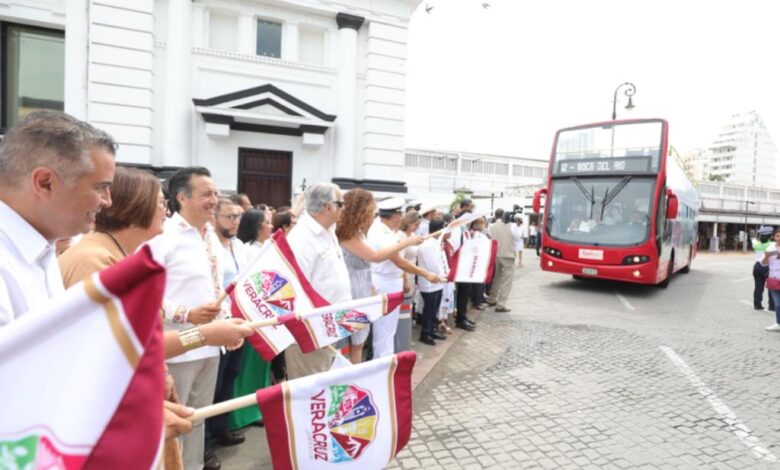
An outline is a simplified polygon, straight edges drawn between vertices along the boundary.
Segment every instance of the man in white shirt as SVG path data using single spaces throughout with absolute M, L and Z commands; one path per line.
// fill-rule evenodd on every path
M 399 253 L 387 260 L 379 263 L 371 263 L 371 272 L 373 286 L 378 293 L 391 293 L 403 291 L 403 271 L 419 276 L 423 276 L 433 283 L 442 282 L 438 275 L 423 269 L 402 258 Z M 401 219 L 401 208 L 404 201 L 399 198 L 389 198 L 378 203 L 377 208 L 380 216 L 372 223 L 367 235 L 367 242 L 375 251 L 400 242 L 397 233 Z M 373 358 L 380 358 L 394 353 L 394 343 L 400 311 L 400 306 L 391 312 L 372 323 L 373 341 L 372 339 Z
M 223 289 L 227 287 L 247 264 L 242 242 L 236 238 L 239 224 L 243 211 L 241 207 L 230 199 L 225 197 L 220 197 L 217 206 L 215 220 L 215 231 L 218 238 L 223 270 Z M 222 402 L 233 398 L 233 382 L 240 372 L 243 349 L 232 351 L 225 351 L 221 353 L 214 398 L 214 403 Z M 245 437 L 230 430 L 228 424 L 228 414 L 223 414 L 207 419 L 207 433 L 217 443 L 224 446 L 231 446 L 244 443 Z
M 331 304 L 352 299 L 350 279 L 340 246 L 335 235 L 335 225 L 341 214 L 344 202 L 341 191 L 336 184 L 321 182 L 309 186 L 305 193 L 305 212 L 298 217 L 296 224 L 287 236 L 288 243 L 303 274 L 319 294 Z M 288 377 L 292 379 L 325 371 L 331 367 L 334 357 L 330 348 L 323 348 L 304 355 L 296 343 L 285 349 Z
M 166 330 L 180 330 L 190 328 L 194 325 L 206 323 L 222 315 L 221 307 L 215 304 L 223 289 L 223 271 L 219 240 L 211 225 L 218 202 L 218 191 L 207 169 L 200 167 L 187 167 L 177 171 L 169 180 L 169 196 L 174 214 L 164 223 L 164 232 L 149 243 L 159 246 L 158 253 L 164 253 L 164 262 L 167 273 L 164 313 Z M 213 403 L 219 360 L 219 347 L 205 346 L 168 360 L 169 371 L 174 378 L 179 398 L 184 405 L 195 408 L 199 408 Z M 192 432 L 183 437 L 183 459 L 186 470 L 204 468 L 204 427 L 202 422 L 194 426 Z M 206 468 L 213 469 L 219 468 L 219 462 L 212 453 L 206 459 Z
M 89 231 L 99 210 L 112 204 L 109 190 L 114 174 L 115 143 L 108 134 L 64 113 L 43 111 L 28 114 L 6 133 L 0 158 L 0 271 L 0 328 L 29 311 L 43 308 L 51 298 L 64 290 L 54 247 L 56 241 Z

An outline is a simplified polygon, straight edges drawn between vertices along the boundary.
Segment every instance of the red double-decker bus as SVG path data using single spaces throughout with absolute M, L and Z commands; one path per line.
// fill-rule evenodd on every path
M 561 129 L 555 136 L 546 187 L 536 192 L 533 203 L 534 211 L 539 214 L 544 196 L 544 208 L 541 265 L 543 270 L 570 274 L 577 278 L 588 277 L 666 286 L 675 271 L 688 272 L 696 252 L 697 224 L 697 192 L 674 158 L 668 156 L 668 123 L 661 119 L 613 121 Z

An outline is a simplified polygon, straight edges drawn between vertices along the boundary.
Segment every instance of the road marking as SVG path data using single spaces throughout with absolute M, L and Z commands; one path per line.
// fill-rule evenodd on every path
M 754 279 L 751 277 L 747 277 L 749 278 L 743 278 L 732 281 L 735 283 L 748 281 Z
M 625 308 L 631 311 L 635 310 L 634 306 L 623 296 L 615 291 L 615 294 L 620 302 L 624 305 Z
M 752 307 L 753 305 L 753 303 L 749 301 L 741 299 L 740 302 L 741 302 L 747 305 Z
M 671 348 L 664 346 L 660 346 L 660 348 L 681 372 L 691 383 L 707 400 L 723 421 L 727 423 L 727 429 L 731 431 L 738 439 L 750 449 L 755 457 L 759 459 L 771 462 L 779 462 L 778 458 L 769 450 L 760 441 L 746 425 L 740 420 L 736 416 L 728 406 L 721 400 L 701 380 L 690 368 L 681 357 L 676 354 Z

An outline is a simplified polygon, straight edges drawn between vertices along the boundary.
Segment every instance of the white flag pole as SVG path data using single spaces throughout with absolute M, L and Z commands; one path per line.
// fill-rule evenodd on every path
M 207 406 L 197 409 L 188 419 L 193 422 L 204 420 L 211 417 L 248 407 L 253 405 L 257 405 L 257 402 L 255 393 L 251 393 L 243 396 Z
M 188 419 L 193 422 L 204 420 L 211 417 L 230 412 L 257 404 L 256 396 L 254 392 L 246 395 L 196 409 L 194 413 Z M 330 349 L 336 354 L 340 354 L 340 352 L 331 345 L 326 347 Z

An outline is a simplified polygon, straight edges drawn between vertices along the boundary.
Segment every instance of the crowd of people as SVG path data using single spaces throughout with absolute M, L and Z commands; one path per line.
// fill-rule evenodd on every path
M 405 292 L 402 306 L 337 345 L 354 364 L 411 348 L 412 322 L 420 324 L 419 342 L 432 346 L 447 339 L 453 327 L 474 332 L 477 323 L 468 316 L 470 308 L 507 312 L 515 262 L 525 242 L 517 221 L 505 220 L 499 208 L 490 223 L 482 216 L 449 232 L 443 229 L 459 217 L 473 218 L 474 204 L 466 199 L 451 211 L 424 204 L 408 205 L 399 197 L 376 201 L 370 192 L 357 188 L 344 193 L 336 184 L 323 182 L 310 185 L 291 207 L 270 207 L 243 194 L 222 195 L 206 167 L 182 167 L 164 183 L 147 171 L 115 165 L 116 144 L 108 134 L 64 113 L 37 112 L 28 115 L 6 133 L 0 162 L 0 328 L 45 306 L 49 300 L 96 272 L 117 263 L 147 243 L 160 256 L 168 277 L 159 313 L 164 329 L 166 389 L 160 400 L 166 419 L 165 459 L 167 468 L 220 468 L 212 446 L 240 444 L 244 439 L 237 429 L 264 423 L 257 406 L 208 419 L 206 425 L 188 420 L 194 409 L 250 393 L 279 382 L 329 370 L 337 350 L 327 347 L 305 355 L 295 343 L 268 364 L 244 339 L 254 332 L 240 319 L 231 318 L 228 300 L 218 302 L 227 286 L 242 272 L 277 230 L 283 232 L 302 273 L 325 300 L 332 303 L 384 293 Z M 447 282 L 454 254 L 466 238 L 489 237 L 497 241 L 496 269 L 491 285 Z

